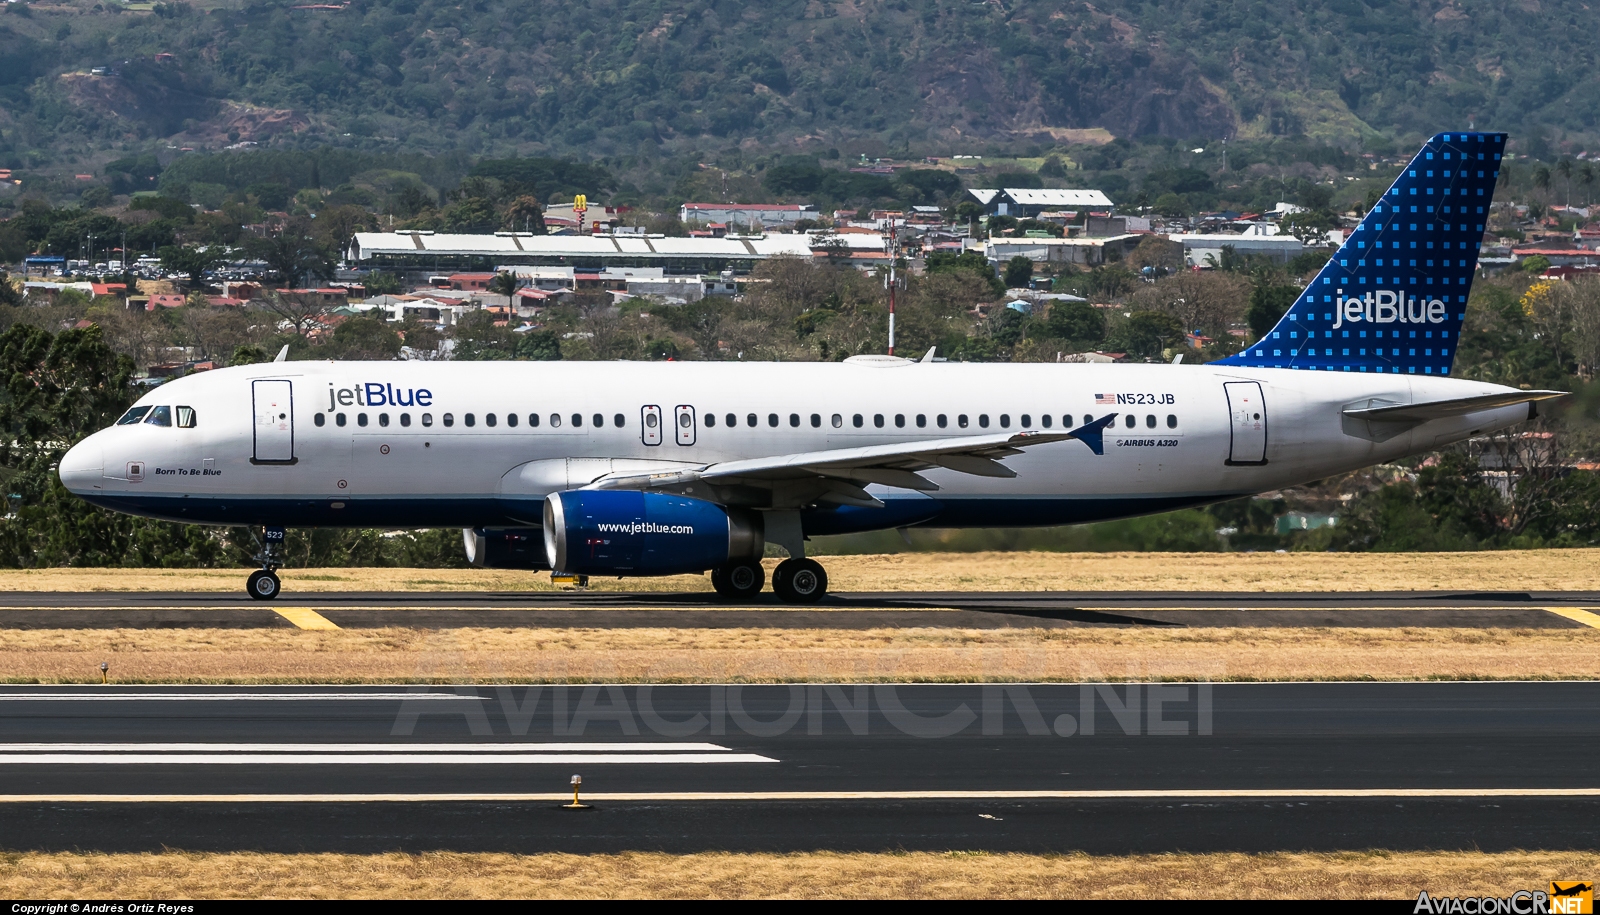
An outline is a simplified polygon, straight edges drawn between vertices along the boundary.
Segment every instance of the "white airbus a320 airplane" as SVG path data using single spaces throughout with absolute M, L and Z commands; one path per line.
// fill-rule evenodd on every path
M 183 378 L 154 389 L 115 423 L 72 448 L 58 467 L 64 485 L 87 501 L 117 511 L 187 523 L 265 527 L 263 567 L 248 579 L 252 597 L 273 599 L 285 527 L 463 527 L 468 557 L 479 566 L 624 576 L 704 572 L 724 597 L 747 598 L 762 590 L 764 544 L 776 543 L 790 555 L 773 573 L 773 588 L 785 602 L 814 602 L 827 591 L 825 570 L 804 555 L 807 536 L 909 527 L 1058 525 L 1160 512 L 1281 488 L 1430 450 L 1530 419 L 1539 400 L 1560 395 L 1449 378 L 1505 140 L 1504 134 L 1468 132 L 1434 135 L 1269 335 L 1236 356 L 1207 365 L 957 364 L 862 355 L 839 363 L 283 362 L 225 369 Z

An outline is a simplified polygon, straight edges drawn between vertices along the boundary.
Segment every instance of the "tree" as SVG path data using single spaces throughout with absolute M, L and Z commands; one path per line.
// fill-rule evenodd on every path
M 23 305 L 23 296 L 21 292 L 13 283 L 10 276 L 4 269 L 0 267 L 0 306 L 7 307 L 15 307 Z
M 560 335 L 547 329 L 523 332 L 514 347 L 514 355 L 519 359 L 535 361 L 556 361 L 562 358 Z
M 1578 168 L 1578 180 L 1584 189 L 1584 207 L 1588 206 L 1591 199 L 1592 187 L 1596 179 L 1596 170 L 1591 162 L 1586 161 Z
M 1136 311 L 1112 331 L 1111 346 L 1130 355 L 1145 358 L 1161 357 L 1164 349 L 1184 340 L 1184 329 L 1177 319 L 1168 314 L 1150 311 Z
M 318 349 L 330 358 L 342 360 L 367 360 L 374 361 L 395 359 L 400 354 L 401 344 L 399 336 L 386 322 L 370 316 L 352 316 L 339 323 L 330 338 Z
M 968 223 L 969 233 L 973 231 L 978 221 L 985 214 L 982 206 L 973 200 L 964 200 L 955 207 L 955 216 L 957 220 Z
M 1161 312 L 1173 316 L 1185 331 L 1202 333 L 1217 337 L 1225 334 L 1243 315 L 1249 290 L 1247 281 L 1238 275 L 1221 271 L 1181 271 L 1173 276 L 1139 288 L 1126 302 L 1132 310 Z
M 186 275 L 191 289 L 203 288 L 204 274 L 226 260 L 226 252 L 218 246 L 209 246 L 202 248 L 190 246 L 169 246 L 159 250 L 159 255 L 163 269 L 168 271 Z
M 506 230 L 535 235 L 544 235 L 547 231 L 543 218 L 543 210 L 537 198 L 531 195 L 523 195 L 514 199 L 506 208 L 502 225 Z
M 383 272 L 374 272 L 367 275 L 362 283 L 369 295 L 398 295 L 403 288 L 400 278 L 391 273 Z
M 229 361 L 229 366 L 238 366 L 265 363 L 270 361 L 272 357 L 263 347 L 255 344 L 246 344 L 236 347 L 232 356 Z
M 251 256 L 264 261 L 289 287 L 299 287 L 304 278 L 309 275 L 325 280 L 332 280 L 337 258 L 335 253 L 317 240 L 301 221 L 291 223 L 275 236 L 250 238 L 244 248 Z
M 956 254 L 945 252 L 935 252 L 927 255 L 925 262 L 925 271 L 929 274 L 954 271 L 970 272 L 986 280 L 990 284 L 994 297 L 1003 294 L 1005 287 L 996 275 L 993 267 L 981 253 L 969 250 Z
M 1246 319 L 1255 340 L 1262 340 L 1279 321 L 1300 294 L 1300 287 L 1279 282 L 1272 272 L 1258 269 L 1251 277 L 1251 288 Z
M 1007 288 L 1027 288 L 1031 282 L 1034 270 L 1034 262 L 1024 255 L 1018 255 L 1011 258 L 1007 263 L 1004 273 L 1004 281 Z
M 280 324 L 288 324 L 296 335 L 304 337 L 314 323 L 324 312 L 321 306 L 298 296 L 286 296 L 274 291 L 266 294 L 259 300 L 261 309 L 271 315 L 279 319 Z
M 514 273 L 507 272 L 497 272 L 488 284 L 487 291 L 495 295 L 513 296 L 518 288 L 518 280 Z
M 1557 163 L 1556 170 L 1562 177 L 1566 185 L 1567 191 L 1565 201 L 1565 205 L 1570 206 L 1571 184 L 1571 180 L 1573 173 L 1573 161 L 1569 158 L 1563 158 Z
M 1062 160 L 1058 155 L 1050 154 L 1044 161 L 1039 169 L 1038 174 L 1043 177 L 1058 178 L 1066 178 L 1066 170 Z
M 1153 206 L 1157 213 L 1164 217 L 1179 218 L 1187 216 L 1190 211 L 1188 202 L 1179 194 L 1172 192 L 1167 192 L 1159 196 L 1155 201 Z
M 1060 301 L 1051 305 L 1046 321 L 1047 332 L 1053 337 L 1084 343 L 1098 343 L 1105 338 L 1106 326 L 1103 310 L 1095 308 L 1087 302 Z

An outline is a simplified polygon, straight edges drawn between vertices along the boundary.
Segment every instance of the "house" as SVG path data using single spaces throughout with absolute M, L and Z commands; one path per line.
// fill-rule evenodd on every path
M 1201 233 L 1176 233 L 1169 236 L 1172 241 L 1182 244 L 1186 266 L 1203 267 L 1222 263 L 1224 247 L 1231 247 L 1235 254 L 1264 256 L 1278 263 L 1286 263 L 1303 252 L 1303 243 L 1293 235 Z
M 91 284 L 93 297 L 110 296 L 127 296 L 127 291 L 126 284 L 120 283 L 105 283 L 93 282 Z
M 323 306 L 329 308 L 335 308 L 348 303 L 348 290 L 343 287 L 326 287 L 321 288 L 287 289 L 278 290 L 280 297 L 307 306 Z
M 1600 251 L 1570 247 L 1564 248 L 1539 246 L 1541 247 L 1521 247 L 1512 249 L 1513 256 L 1519 260 L 1535 256 L 1544 256 L 1552 266 L 1568 266 L 1600 264 Z
M 490 282 L 495 278 L 495 273 L 457 273 L 447 276 L 448 288 L 456 290 L 479 291 L 487 291 Z
M 1088 209 L 1110 211 L 1115 204 L 1101 191 L 1089 189 L 1050 189 L 1007 188 L 1003 189 L 969 189 L 968 194 L 984 208 L 987 215 L 999 215 L 1017 217 L 1035 217 L 1044 212 L 1066 209 Z
M 1039 263 L 1052 263 L 1094 267 L 1105 262 L 1120 260 L 1136 248 L 1145 236 L 1137 233 L 1101 238 L 992 238 L 983 246 L 988 260 L 997 264 L 1004 263 L 1017 256 L 1022 256 Z
M 174 294 L 154 294 L 149 296 L 146 306 L 147 311 L 154 311 L 158 308 L 173 308 L 185 306 L 187 300 L 185 296 Z
M 684 223 L 721 223 L 752 227 L 758 230 L 770 226 L 792 227 L 801 220 L 820 220 L 820 213 L 816 206 L 805 204 L 786 205 L 758 204 L 684 203 L 680 209 L 680 220 Z

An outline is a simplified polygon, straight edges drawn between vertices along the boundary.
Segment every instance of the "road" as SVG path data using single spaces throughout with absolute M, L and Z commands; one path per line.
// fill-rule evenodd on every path
M 1593 848 L 1600 840 L 1600 682 L 870 685 L 434 687 L 0 687 L 0 831 L 8 848 L 358 851 L 447 849 L 516 851 L 973 849 L 1123 853 L 1139 851 L 1406 848 Z M 572 774 L 581 774 L 588 811 L 561 810 Z
M 768 595 L 747 604 L 723 605 L 704 593 L 533 592 L 289 592 L 271 606 L 229 593 L 165 592 L 10 592 L 0 595 L 0 629 L 92 628 L 292 628 L 309 620 L 320 628 L 414 627 L 770 628 L 847 629 L 924 627 L 995 628 L 1064 628 L 1088 626 L 1211 627 L 1295 627 L 1600 628 L 1600 592 L 1408 592 L 928 592 L 840 593 L 813 608 L 793 608 Z

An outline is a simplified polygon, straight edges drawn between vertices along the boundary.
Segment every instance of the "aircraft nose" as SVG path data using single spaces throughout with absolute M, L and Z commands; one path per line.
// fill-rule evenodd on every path
M 103 449 L 100 442 L 92 436 L 67 451 L 58 465 L 58 473 L 63 485 L 74 494 L 82 494 L 98 490 L 101 486 L 103 470 Z

